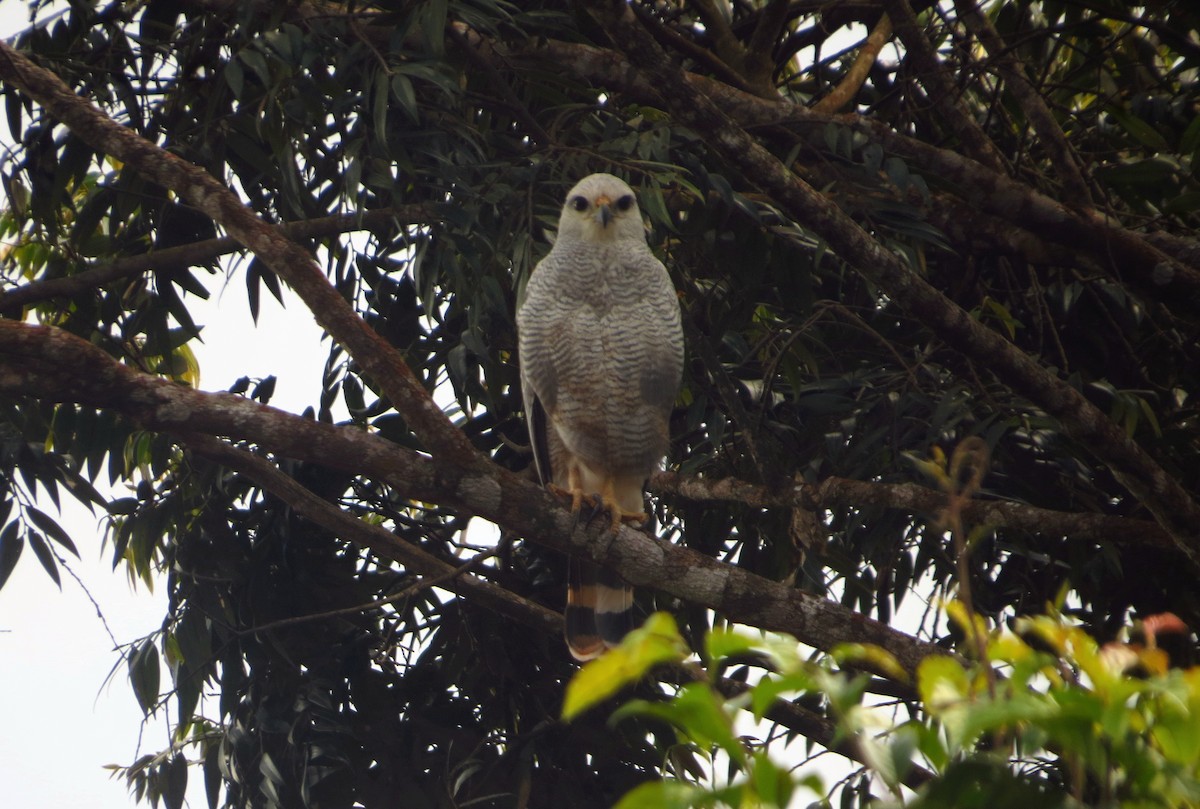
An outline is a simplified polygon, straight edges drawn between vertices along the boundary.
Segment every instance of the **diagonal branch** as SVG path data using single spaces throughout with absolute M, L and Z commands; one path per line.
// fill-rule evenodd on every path
M 234 238 L 245 245 L 300 296 L 319 323 L 356 360 L 401 413 L 421 444 L 434 454 L 466 467 L 487 463 L 460 431 L 456 430 L 396 350 L 369 328 L 328 280 L 311 255 L 284 235 L 281 229 L 260 219 L 226 186 L 199 167 L 160 148 L 112 120 L 92 104 L 77 96 L 58 76 L 38 66 L 6 44 L 0 42 L 0 80 L 27 94 L 95 150 L 119 158 L 153 181 L 172 190 L 223 227 Z
M 907 56 L 916 67 L 919 80 L 927 89 L 938 111 L 964 147 L 965 152 L 993 170 L 1002 173 L 1006 170 L 1004 158 L 983 130 L 959 102 L 960 94 L 938 58 L 933 46 L 920 27 L 908 0 L 884 0 L 883 4 L 898 36 L 904 45 Z
M 819 151 L 824 150 L 825 132 L 829 126 L 842 126 L 874 142 L 952 188 L 970 208 L 1016 224 L 1046 242 L 1086 257 L 1119 282 L 1133 284 L 1146 296 L 1194 311 L 1200 310 L 1200 246 L 1166 234 L 1141 235 L 1125 229 L 1107 213 L 1093 208 L 1074 210 L 1000 172 L 994 171 L 974 160 L 896 132 L 883 122 L 857 114 L 827 115 L 783 99 L 764 99 L 699 74 L 684 72 L 680 74 L 689 96 L 700 93 L 710 98 L 723 112 L 744 128 L 791 125 L 795 135 Z M 492 43 L 476 35 L 477 47 L 508 60 L 549 60 L 579 77 L 625 93 L 649 103 L 664 104 L 664 92 L 654 78 L 618 52 L 588 45 L 544 39 L 515 46 Z
M 1190 493 L 1129 436 L 1070 385 L 1061 380 L 999 334 L 982 325 L 877 242 L 833 203 L 794 175 L 778 159 L 731 120 L 711 99 L 694 89 L 666 58 L 628 10 L 627 4 L 610 0 L 591 0 L 587 8 L 625 48 L 629 60 L 647 74 L 660 89 L 674 118 L 700 135 L 711 148 L 736 167 L 779 205 L 788 216 L 822 236 L 836 253 L 885 292 L 896 305 L 923 322 L 950 347 L 992 371 L 997 378 L 1059 420 L 1066 431 L 1108 466 L 1120 483 L 1149 510 L 1195 566 L 1200 567 L 1200 507 Z
M 184 437 L 207 434 L 255 444 L 263 451 L 385 481 L 402 497 L 439 504 L 463 514 L 478 515 L 543 546 L 587 558 L 621 573 L 630 583 L 659 590 L 717 612 L 731 622 L 792 634 L 805 643 L 824 651 L 846 641 L 876 644 L 891 653 L 909 675 L 929 654 L 945 654 L 943 650 L 834 603 L 623 526 L 615 536 L 605 520 L 583 525 L 554 497 L 535 483 L 492 464 L 466 468 L 438 461 L 354 427 L 341 427 L 289 414 L 231 394 L 206 393 L 134 370 L 82 339 L 58 329 L 0 319 L 0 394 L 36 397 L 47 402 L 77 402 L 118 412 L 145 428 Z M 359 521 L 347 516 L 345 531 L 358 531 Z
M 523 599 L 498 585 L 470 574 L 473 569 L 495 553 L 481 553 L 462 565 L 452 566 L 401 540 L 384 528 L 360 520 L 313 494 L 264 458 L 209 436 L 193 434 L 182 436 L 185 445 L 194 452 L 245 475 L 286 503 L 300 515 L 363 547 L 423 574 L 423 578 L 397 593 L 369 603 L 313 615 L 296 616 L 242 630 L 242 634 L 257 633 L 342 614 L 354 614 L 401 600 L 422 589 L 437 587 L 448 589 L 535 629 L 557 636 L 562 634 L 562 615 L 536 603 Z M 768 718 L 852 760 L 863 762 L 862 752 L 852 741 L 838 738 L 835 722 L 791 702 L 778 701 L 766 712 Z M 720 677 L 715 684 L 728 698 L 747 692 L 746 684 Z M 682 684 L 694 678 L 687 668 L 678 667 L 663 673 L 663 680 Z M 929 774 L 917 767 L 911 774 L 913 788 L 928 780 Z
M 865 81 L 880 52 L 890 39 L 893 31 L 890 19 L 885 12 L 880 18 L 863 43 L 850 68 L 840 82 L 824 97 L 811 107 L 815 113 L 835 113 L 850 103 Z
M 470 574 L 473 568 L 487 558 L 490 554 L 479 554 L 464 564 L 456 567 L 401 539 L 383 527 L 361 520 L 316 495 L 263 457 L 231 445 L 209 435 L 181 432 L 177 436 L 186 448 L 225 467 L 241 473 L 284 502 L 299 515 L 380 556 L 391 560 L 424 577 L 412 586 L 442 587 L 526 625 L 555 634 L 562 634 L 562 619 L 560 614 L 523 598 L 487 580 Z M 378 602 L 349 608 L 346 612 L 357 612 L 411 595 L 411 587 Z M 313 616 L 301 616 L 247 630 L 257 632 L 313 618 Z

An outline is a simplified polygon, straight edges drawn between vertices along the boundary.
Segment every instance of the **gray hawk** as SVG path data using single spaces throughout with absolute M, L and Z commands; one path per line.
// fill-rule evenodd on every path
M 668 447 L 669 418 L 681 378 L 684 354 L 680 304 L 666 268 L 650 251 L 635 194 L 623 180 L 608 174 L 593 174 L 581 180 L 567 195 L 552 251 L 533 270 L 517 315 L 522 392 L 538 473 L 544 485 L 569 496 L 576 515 L 585 501 L 610 512 L 614 533 L 623 522 L 645 523 L 643 488 L 649 475 L 660 463 Z M 571 559 L 565 634 L 570 653 L 579 661 L 596 657 L 618 642 L 632 623 L 632 590 L 620 576 L 588 562 Z

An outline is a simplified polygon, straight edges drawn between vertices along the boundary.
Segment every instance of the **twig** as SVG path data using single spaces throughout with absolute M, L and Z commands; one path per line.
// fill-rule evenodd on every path
M 884 6 L 896 33 L 904 44 L 907 56 L 919 72 L 919 79 L 928 90 L 937 108 L 950 128 L 961 141 L 966 152 L 975 159 L 997 172 L 1005 173 L 1005 161 L 998 149 L 958 101 L 960 94 L 943 66 L 939 61 L 932 45 L 920 27 L 908 0 L 884 0 Z
M 382 527 L 359 519 L 318 497 L 264 458 L 206 435 L 184 433 L 180 437 L 190 449 L 227 467 L 243 473 L 265 490 L 284 501 L 300 515 L 347 539 L 430 577 L 416 584 L 445 585 L 460 595 L 473 597 L 500 613 L 536 628 L 561 633 L 562 621 L 561 615 L 515 594 L 487 580 L 468 575 L 471 563 L 456 568 L 423 550 L 403 541 Z M 489 556 L 482 554 L 474 558 L 481 561 Z
M 591 0 L 586 7 L 615 37 L 631 61 L 654 82 L 676 121 L 694 130 L 712 148 L 773 199 L 792 221 L 804 223 L 825 238 L 830 247 L 858 272 L 885 291 L 895 304 L 927 325 L 933 333 L 967 358 L 985 364 L 997 379 L 1059 420 L 1065 433 L 1088 447 L 1134 497 L 1145 505 L 1195 567 L 1200 568 L 1200 507 L 1193 495 L 1154 458 L 1074 387 L 1001 335 L 983 325 L 868 234 L 833 202 L 802 181 L 771 152 L 740 127 L 707 96 L 694 90 L 635 19 L 625 3 Z
M 178 193 L 184 200 L 211 218 L 247 247 L 298 294 L 320 325 L 357 361 L 393 404 L 426 450 L 447 462 L 467 468 L 480 468 L 489 463 L 460 431 L 455 428 L 408 365 L 401 353 L 365 323 L 331 283 L 309 252 L 287 238 L 280 229 L 260 219 L 226 185 L 201 168 L 149 142 L 130 129 L 122 126 L 88 101 L 79 97 L 55 74 L 33 63 L 28 57 L 0 41 L 0 81 L 29 96 L 92 148 L 120 159 L 146 177 Z
M 846 106 L 864 83 L 881 50 L 891 37 L 892 27 L 889 17 L 885 12 L 865 40 L 849 70 L 839 83 L 824 97 L 812 106 L 813 112 L 834 113 Z

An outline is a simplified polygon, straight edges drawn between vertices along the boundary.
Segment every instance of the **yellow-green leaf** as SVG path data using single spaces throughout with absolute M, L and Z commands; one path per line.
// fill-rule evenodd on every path
M 640 679 L 655 665 L 682 662 L 690 653 L 679 632 L 673 617 L 666 612 L 652 614 L 641 627 L 630 632 L 620 644 L 600 657 L 584 665 L 568 684 L 564 699 L 562 717 L 568 721 L 589 708 L 613 695 L 623 687 Z

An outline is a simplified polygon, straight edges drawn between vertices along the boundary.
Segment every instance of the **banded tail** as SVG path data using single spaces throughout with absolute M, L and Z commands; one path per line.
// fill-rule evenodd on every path
M 570 652 L 576 660 L 585 661 L 598 657 L 608 649 L 616 645 L 633 626 L 633 589 L 616 573 L 587 562 L 570 557 L 568 561 L 568 595 L 565 613 L 565 638 Z

